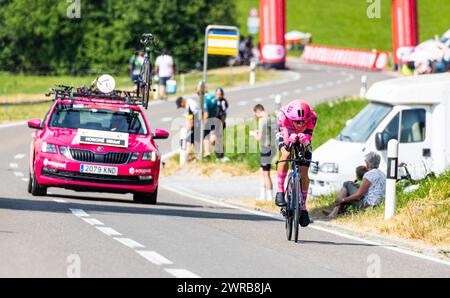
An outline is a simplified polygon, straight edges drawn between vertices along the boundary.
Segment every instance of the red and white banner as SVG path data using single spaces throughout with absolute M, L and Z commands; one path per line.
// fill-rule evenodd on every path
M 311 62 L 329 64 L 347 67 L 357 68 L 375 71 L 381 71 L 387 67 L 389 59 L 389 52 L 363 50 L 347 48 L 339 48 L 316 45 L 306 45 L 302 58 L 306 61 Z
M 260 0 L 260 42 L 261 60 L 265 65 L 274 67 L 275 68 L 284 68 L 286 60 L 286 45 L 285 41 L 286 27 L 286 0 Z

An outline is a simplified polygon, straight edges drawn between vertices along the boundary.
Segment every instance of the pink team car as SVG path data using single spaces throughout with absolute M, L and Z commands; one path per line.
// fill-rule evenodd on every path
M 40 119 L 29 120 L 28 126 L 33 129 L 29 166 L 30 172 L 30 179 L 28 190 L 33 196 L 45 196 L 49 187 L 63 188 L 82 192 L 133 193 L 135 202 L 146 204 L 157 204 L 158 187 L 161 159 L 161 155 L 154 140 L 166 139 L 170 136 L 167 131 L 159 129 L 152 133 L 137 98 L 127 92 L 115 91 L 106 95 L 99 92 L 93 92 L 86 89 L 79 89 L 75 92 L 66 86 L 64 89 L 54 89 L 55 96 L 54 103 L 42 122 Z

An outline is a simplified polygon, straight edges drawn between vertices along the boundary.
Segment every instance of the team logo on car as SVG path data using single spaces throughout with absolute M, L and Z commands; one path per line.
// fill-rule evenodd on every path
M 97 147 L 97 151 L 100 152 L 104 151 L 104 147 Z

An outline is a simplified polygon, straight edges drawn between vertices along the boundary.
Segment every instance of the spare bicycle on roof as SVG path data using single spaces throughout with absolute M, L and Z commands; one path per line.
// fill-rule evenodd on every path
M 152 76 L 153 64 L 151 58 L 151 54 L 155 52 L 157 45 L 156 41 L 152 34 L 148 33 L 144 33 L 140 42 L 145 46 L 144 50 L 145 54 L 143 66 L 140 74 L 136 82 L 137 87 L 135 91 L 115 90 L 116 83 L 113 77 L 109 75 L 103 75 L 99 77 L 87 87 L 76 88 L 72 86 L 62 85 L 57 85 L 56 88 L 51 88 L 49 93 L 45 95 L 49 97 L 53 95 L 55 100 L 73 100 L 91 102 L 102 102 L 110 104 L 119 104 L 140 105 L 148 109 L 150 95 L 150 91 L 156 91 L 152 89 Z

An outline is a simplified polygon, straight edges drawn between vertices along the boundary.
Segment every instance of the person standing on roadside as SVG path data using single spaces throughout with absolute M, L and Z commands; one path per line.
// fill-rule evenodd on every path
M 251 136 L 258 140 L 260 145 L 261 166 L 262 180 L 262 184 L 260 197 L 256 200 L 261 201 L 272 201 L 273 197 L 273 184 L 271 176 L 272 159 L 276 156 L 277 150 L 276 145 L 275 147 L 276 134 L 278 130 L 276 119 L 267 114 L 263 105 L 259 104 L 254 107 L 255 116 L 258 120 L 258 131 L 251 132 Z
M 186 125 L 189 133 L 187 137 L 187 141 L 188 147 L 187 149 L 188 153 L 188 159 L 191 163 L 195 158 L 195 143 L 199 141 L 200 137 L 200 130 L 199 115 L 201 112 L 199 105 L 194 99 L 190 98 L 179 97 L 176 101 L 176 105 L 178 109 L 182 108 L 185 109 Z
M 203 120 L 205 124 L 204 131 L 204 152 L 205 154 L 204 159 L 207 160 L 211 159 L 211 147 L 216 145 L 216 129 L 219 130 L 216 126 L 221 122 L 217 118 L 218 113 L 219 109 L 219 104 L 217 99 L 214 94 L 210 93 L 210 94 L 205 95 L 204 102 L 204 109 Z M 216 157 L 220 158 L 220 154 Z
M 160 96 L 163 100 L 168 98 L 168 95 L 166 91 L 167 83 L 170 79 L 173 79 L 174 75 L 174 65 L 173 58 L 168 54 L 167 50 L 163 50 L 161 55 L 156 59 L 155 66 L 155 72 L 159 78 L 159 86 Z
M 218 102 L 218 111 L 217 118 L 221 124 L 221 129 L 220 129 L 216 127 L 216 148 L 216 152 L 217 158 L 221 160 L 226 162 L 224 155 L 223 148 L 224 140 L 224 132 L 226 128 L 226 124 L 227 112 L 229 105 L 228 101 L 226 100 L 224 96 L 225 94 L 223 89 L 219 87 L 216 91 L 216 98 Z
M 229 107 L 229 103 L 228 102 L 225 98 L 225 94 L 223 89 L 219 87 L 216 91 L 216 98 L 218 101 L 219 108 L 217 117 L 222 123 L 223 129 L 226 129 L 226 125 L 227 111 Z
M 129 63 L 130 77 L 134 84 L 136 84 L 136 83 L 139 78 L 144 61 L 144 56 L 143 52 L 137 51 L 131 58 Z

